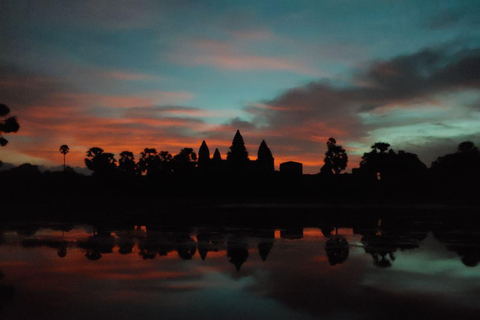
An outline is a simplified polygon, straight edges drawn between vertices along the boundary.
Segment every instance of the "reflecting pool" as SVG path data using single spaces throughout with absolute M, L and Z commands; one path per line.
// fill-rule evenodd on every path
M 207 225 L 133 225 L 111 226 L 106 223 L 93 225 L 50 223 L 41 224 L 11 223 L 2 225 L 0 241 L 0 318 L 7 319 L 299 319 L 478 319 L 480 307 L 480 229 L 473 226 L 446 226 L 438 222 L 412 221 L 401 223 L 377 219 L 368 223 L 343 222 L 338 224 L 251 227 Z

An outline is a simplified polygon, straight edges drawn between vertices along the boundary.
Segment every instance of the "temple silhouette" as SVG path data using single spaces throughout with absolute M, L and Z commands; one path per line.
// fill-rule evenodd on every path
M 63 171 L 41 171 L 37 166 L 27 163 L 0 171 L 0 183 L 5 187 L 0 194 L 6 206 L 15 207 L 32 205 L 36 203 L 46 204 L 53 199 L 74 203 L 77 208 L 96 208 L 100 204 L 109 203 L 120 208 L 152 208 L 160 198 L 164 206 L 183 199 L 191 203 L 209 203 L 288 202 L 292 203 L 317 202 L 341 205 L 350 203 L 375 204 L 393 203 L 414 204 L 424 203 L 475 204 L 479 199 L 477 195 L 480 190 L 480 152 L 473 142 L 465 141 L 459 144 L 456 152 L 441 156 L 428 167 L 415 154 L 391 148 L 390 144 L 383 142 L 374 143 L 369 152 L 365 152 L 358 168 L 353 168 L 351 173 L 345 172 L 348 161 L 347 151 L 332 137 L 326 141 L 327 151 L 324 156 L 324 164 L 317 174 L 303 174 L 303 163 L 292 161 L 280 163 L 277 172 L 273 153 L 264 139 L 259 143 L 256 160 L 251 160 L 241 133 L 237 130 L 227 153 L 222 155 L 217 147 L 212 154 L 206 140 L 202 141 L 197 153 L 193 148 L 182 148 L 178 154 L 146 147 L 137 159 L 132 151 L 122 151 L 117 162 L 114 154 L 97 147 L 90 148 L 86 153 L 85 164 L 92 172 L 91 176 L 80 175 L 67 165 L 70 148 L 63 144 L 59 150 L 64 162 Z M 23 215 L 32 215 L 29 210 L 21 210 Z M 27 196 L 30 202 L 19 201 Z M 41 214 L 50 215 L 46 208 Z
M 254 162 L 249 159 L 243 138 L 239 130 L 237 130 L 232 143 L 230 150 L 227 154 L 226 159 L 222 159 L 220 152 L 216 147 L 212 158 L 210 156 L 210 152 L 206 141 L 204 140 L 199 148 L 197 166 L 200 174 L 225 174 L 229 173 L 239 175 L 246 174 L 269 175 L 273 174 L 274 170 L 274 158 L 271 151 L 263 139 L 258 148 L 257 158 Z

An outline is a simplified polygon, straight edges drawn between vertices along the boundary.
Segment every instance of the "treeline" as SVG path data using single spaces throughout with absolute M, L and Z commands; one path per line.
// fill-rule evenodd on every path
M 192 148 L 184 148 L 175 156 L 166 151 L 158 151 L 154 148 L 146 148 L 140 153 L 140 157 L 137 161 L 132 151 L 124 151 L 120 153 L 120 159 L 116 160 L 114 154 L 105 152 L 103 149 L 96 147 L 89 149 L 86 154 L 85 165 L 97 176 L 108 177 L 113 175 L 130 176 L 163 177 L 172 175 L 179 176 L 214 175 L 225 174 L 244 175 L 265 174 L 274 173 L 274 158 L 265 141 L 260 144 L 256 161 L 250 161 L 243 138 L 238 130 L 237 131 L 225 161 L 217 148 L 212 158 L 205 140 L 201 145 L 197 156 Z
M 184 148 L 176 155 L 146 147 L 137 160 L 131 151 L 121 151 L 118 162 L 114 155 L 98 147 L 91 148 L 86 152 L 85 164 L 94 173 L 91 177 L 78 174 L 64 164 L 64 172 L 40 172 L 38 167 L 28 164 L 0 172 L 0 184 L 4 187 L 0 197 L 9 200 L 24 197 L 41 199 L 85 199 L 95 201 L 108 201 L 112 199 L 161 199 L 199 202 L 240 202 L 317 201 L 343 204 L 350 203 L 379 203 L 391 201 L 406 203 L 435 203 L 439 202 L 472 203 L 478 202 L 477 194 L 480 189 L 480 150 L 471 142 L 467 141 L 459 144 L 456 152 L 439 157 L 429 168 L 413 153 L 393 150 L 388 143 L 380 142 L 373 144 L 369 152 L 364 153 L 359 168 L 353 169 L 351 174 L 344 173 L 348 160 L 347 151 L 332 138 L 327 141 L 327 149 L 323 166 L 318 175 L 303 175 L 274 169 L 274 158 L 265 141 L 260 144 L 255 162 L 250 159 L 241 134 L 237 131 L 225 160 L 217 148 L 212 157 L 206 142 L 202 142 L 198 154 L 191 148 Z M 59 148 L 64 160 L 68 158 L 69 148 L 65 144 Z

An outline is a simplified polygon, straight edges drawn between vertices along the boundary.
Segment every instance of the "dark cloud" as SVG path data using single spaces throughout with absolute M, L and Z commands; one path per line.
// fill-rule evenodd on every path
M 76 89 L 54 78 L 28 71 L 13 63 L 10 63 L 0 60 L 0 82 L 1 98 L 3 103 L 15 105 L 23 109 L 33 105 L 44 105 L 49 103 L 52 95 L 64 93 L 74 93 Z
M 436 14 L 429 20 L 425 24 L 426 27 L 430 29 L 440 29 L 450 27 L 455 25 L 462 20 L 463 14 L 464 13 L 451 11 L 447 11 L 443 11 Z
M 293 88 L 276 98 L 264 103 L 271 108 L 266 108 L 263 114 L 274 123 L 287 118 L 293 121 L 299 121 L 311 118 L 312 115 L 330 117 L 339 115 L 352 115 L 357 111 L 361 112 L 370 111 L 387 104 L 408 102 L 415 99 L 434 95 L 438 93 L 460 89 L 480 88 L 480 49 L 466 50 L 451 54 L 442 50 L 426 49 L 414 54 L 401 56 L 387 61 L 374 62 L 367 71 L 357 75 L 354 79 L 357 85 L 346 87 L 336 87 L 324 82 L 314 82 L 302 87 Z M 247 111 L 252 111 L 252 107 L 248 107 Z
M 455 27 L 460 25 L 473 26 L 480 24 L 480 20 L 478 19 L 478 15 L 480 12 L 478 5 L 476 6 L 470 6 L 466 8 L 458 9 L 441 10 L 435 14 L 423 24 L 425 28 L 435 30 Z
M 235 118 L 228 122 L 227 125 L 233 128 L 235 128 L 241 130 L 249 130 L 254 129 L 256 128 L 254 124 L 248 121 L 242 119 L 238 117 L 235 117 Z

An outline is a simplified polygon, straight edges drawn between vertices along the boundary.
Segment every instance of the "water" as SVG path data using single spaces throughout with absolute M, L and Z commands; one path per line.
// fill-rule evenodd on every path
M 0 249 L 0 319 L 303 319 L 477 319 L 480 305 L 480 231 L 470 225 L 460 227 L 434 222 L 389 223 L 380 219 L 371 223 L 286 227 L 251 227 L 132 225 L 119 227 L 104 225 L 27 224 L 23 223 L 3 225 Z

